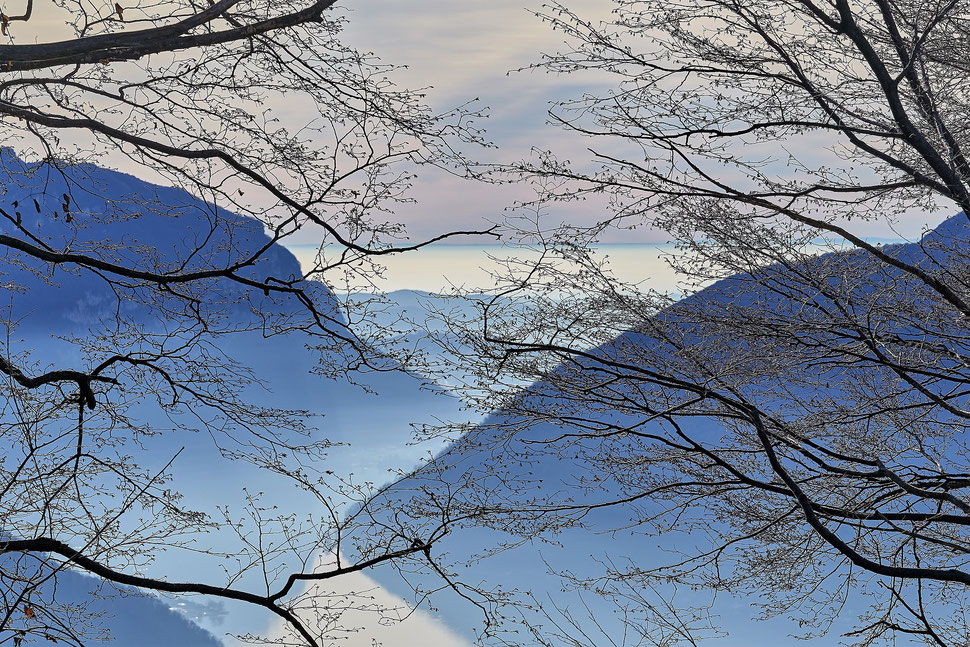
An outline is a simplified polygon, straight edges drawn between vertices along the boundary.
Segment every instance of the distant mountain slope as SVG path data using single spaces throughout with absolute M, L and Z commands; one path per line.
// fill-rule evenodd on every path
M 216 636 L 200 627 L 169 603 L 150 596 L 145 596 L 123 588 L 104 587 L 97 579 L 72 572 L 62 572 L 57 577 L 56 603 L 64 605 L 84 605 L 85 611 L 93 615 L 89 629 L 82 643 L 89 647 L 218 647 L 223 644 Z M 51 639 L 40 640 L 38 636 L 31 636 L 23 644 L 31 645 L 64 642 L 59 634 L 50 632 Z M 47 601 L 44 591 L 32 601 L 41 614 Z M 92 592 L 109 597 L 91 599 Z
M 564 433 L 587 431 L 594 436 L 600 422 L 607 429 L 635 428 L 647 434 L 659 427 L 632 403 L 624 401 L 622 386 L 593 405 L 577 391 L 565 394 L 556 384 L 559 372 L 581 370 L 582 359 L 574 367 L 554 369 L 547 379 L 522 390 L 509 411 L 500 410 L 458 440 L 447 451 L 371 505 L 374 510 L 393 511 L 398 522 L 408 510 L 414 520 L 412 534 L 419 537 L 437 522 L 434 515 L 408 501 L 423 494 L 426 501 L 463 500 L 470 508 L 588 503 L 635 497 L 649 487 L 649 480 L 637 476 L 638 439 L 617 434 L 610 441 L 595 439 L 558 442 Z M 657 563 L 675 561 L 679 550 L 688 553 L 703 544 L 704 531 L 723 520 L 698 512 L 695 541 L 690 534 L 648 535 L 638 529 L 639 520 L 661 510 L 646 503 L 594 509 L 582 515 L 581 526 L 541 532 L 550 517 L 495 518 L 487 528 L 459 526 L 435 546 L 435 552 L 455 567 L 455 581 L 484 589 L 519 590 L 533 606 L 516 611 L 535 625 L 545 627 L 547 640 L 575 620 L 574 634 L 587 633 L 588 644 L 605 644 L 624 635 L 623 597 L 617 593 L 618 605 L 608 604 L 593 592 L 617 585 L 598 578 L 602 563 L 648 569 Z M 670 307 L 657 316 L 677 332 L 679 344 L 711 345 L 709 321 L 737 316 L 748 308 L 769 320 L 774 312 L 779 326 L 800 316 L 807 300 L 825 307 L 828 302 L 822 291 L 785 292 L 791 268 L 776 266 L 759 270 L 770 275 L 778 291 L 769 291 L 744 274 L 725 279 Z M 809 258 L 798 269 L 851 294 L 857 309 L 902 307 L 915 296 L 901 287 L 901 272 L 858 250 Z M 772 646 L 801 627 L 783 617 L 752 624 L 757 599 L 739 592 L 738 598 L 722 594 L 713 608 L 715 627 L 731 634 L 719 639 L 714 630 L 702 644 Z M 963 214 L 957 214 L 917 243 L 887 246 L 882 249 L 895 258 L 957 273 L 965 272 L 970 225 Z M 776 385 L 748 380 L 745 370 L 772 359 L 771 349 L 742 334 L 717 340 L 715 350 L 735 362 L 740 387 L 770 408 Z M 664 353 L 664 344 L 644 332 L 632 331 L 593 351 L 593 355 L 636 366 L 648 366 Z M 431 602 L 444 622 L 470 639 L 482 627 L 482 611 L 445 588 Z M 406 585 L 389 570 L 376 577 L 384 586 L 404 596 L 414 585 L 425 591 L 442 586 L 432 573 L 414 574 Z M 793 393 L 810 388 L 814 378 L 827 375 L 823 358 L 817 362 L 809 353 L 802 366 L 785 368 L 803 377 L 784 384 Z M 689 420 L 692 437 L 716 439 L 727 432 L 709 417 Z M 836 398 L 865 367 L 833 375 L 828 395 Z M 627 599 L 635 616 L 643 600 L 657 602 L 648 589 L 634 586 Z M 677 591 L 678 600 L 704 606 L 712 602 L 702 589 Z M 844 626 L 840 618 L 828 636 L 809 640 L 803 644 L 829 646 Z M 576 427 L 566 431 L 548 420 L 573 417 Z M 567 584 L 549 571 L 567 572 L 572 578 Z M 848 595 L 846 606 L 861 606 L 861 600 Z M 540 644 L 520 633 L 513 639 Z M 550 613 L 550 618 L 536 610 L 540 604 Z
M 240 395 L 255 404 L 308 411 L 311 439 L 334 442 L 327 465 L 317 465 L 357 484 L 383 482 L 389 469 L 411 468 L 425 450 L 409 445 L 412 422 L 454 415 L 458 403 L 415 377 L 399 371 L 359 375 L 359 386 L 330 378 L 321 356 L 340 349 L 308 350 L 312 340 L 298 330 L 267 336 L 262 324 L 287 323 L 303 313 L 295 299 L 277 298 L 217 277 L 178 290 L 198 298 L 213 327 L 230 333 L 214 339 L 206 352 L 230 359 L 249 369 L 263 384 L 247 387 Z M 15 236 L 33 245 L 91 255 L 129 267 L 158 272 L 226 267 L 231 256 L 260 250 L 270 242 L 260 223 L 219 209 L 180 190 L 154 185 L 125 174 L 88 165 L 59 168 L 49 163 L 26 163 L 6 149 L 0 151 L 0 235 Z M 139 337 L 113 333 L 117 320 L 147 335 L 165 334 L 185 314 L 185 300 L 136 282 L 109 284 L 93 272 L 65 264 L 51 268 L 7 246 L 0 261 L 0 279 L 6 291 L 0 298 L 0 319 L 11 323 L 3 348 L 35 371 L 55 366 L 85 366 L 104 352 L 139 346 Z M 252 494 L 295 515 L 295 521 L 327 513 L 319 500 L 289 479 L 244 462 L 226 460 L 226 453 L 250 450 L 244 437 L 195 432 L 194 412 L 173 413 L 161 399 L 133 404 L 128 412 L 150 433 L 133 442 L 119 438 L 117 452 L 135 451 L 146 469 L 159 469 L 181 450 L 171 469 L 175 486 L 186 495 L 185 504 L 219 519 L 221 509 L 238 516 Z M 115 617 L 104 625 L 116 630 L 119 645 L 212 645 L 217 641 L 160 602 L 137 597 L 119 597 L 93 603 Z M 226 582 L 219 559 L 209 559 L 191 546 L 189 551 L 158 554 L 146 573 L 166 578 Z M 269 276 L 284 280 L 302 276 L 294 256 L 276 244 L 241 274 L 261 279 Z M 202 622 L 211 631 L 260 632 L 274 620 L 252 609 L 233 606 L 224 625 Z M 303 285 L 334 326 L 344 325 L 333 296 L 322 282 Z M 92 579 L 65 572 L 60 595 L 80 600 Z M 227 528 L 210 536 L 216 549 L 234 553 L 240 539 Z M 259 586 L 260 577 L 235 581 L 236 586 Z M 136 642 L 134 635 L 141 628 L 152 635 Z M 111 340 L 112 347 L 93 344 L 100 336 Z M 0 448 L 9 457 L 16 455 L 16 446 Z M 30 235 L 18 230 L 17 220 Z
M 260 222 L 231 213 L 174 188 L 153 185 L 126 174 L 86 164 L 62 167 L 50 162 L 26 163 L 7 149 L 0 149 L 0 175 L 4 178 L 0 200 L 0 232 L 30 244 L 91 256 L 136 270 L 164 273 L 219 269 L 262 249 L 271 242 Z M 122 314 L 137 308 L 136 300 L 150 297 L 144 289 L 118 292 L 91 271 L 80 271 L 72 264 L 61 265 L 52 271 L 7 246 L 0 279 L 21 292 L 15 299 L 16 314 L 28 314 L 45 324 L 91 323 L 97 316 L 113 317 L 120 307 Z M 205 289 L 208 302 L 232 306 L 236 317 L 266 306 L 275 309 L 294 305 L 273 304 L 261 294 L 220 278 L 201 282 L 195 289 Z M 260 279 L 274 277 L 283 280 L 301 276 L 299 265 L 291 254 L 280 245 L 268 248 L 252 266 L 239 269 L 240 275 Z M 332 303 L 328 314 L 335 314 L 332 298 L 321 284 L 308 284 L 320 304 Z

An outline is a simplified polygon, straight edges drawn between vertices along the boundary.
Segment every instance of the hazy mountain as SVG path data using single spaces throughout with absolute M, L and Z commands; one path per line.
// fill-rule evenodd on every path
M 592 510 L 581 519 L 584 526 L 540 535 L 543 518 L 504 527 L 497 521 L 490 527 L 458 528 L 436 545 L 434 551 L 455 567 L 455 580 L 483 589 L 517 590 L 536 605 L 542 604 L 551 617 L 522 607 L 517 613 L 552 633 L 576 620 L 575 634 L 587 631 L 590 644 L 603 644 L 624 634 L 623 605 L 607 604 L 592 591 L 611 584 L 597 579 L 602 563 L 650 565 L 673 561 L 680 550 L 690 553 L 694 540 L 684 533 L 650 536 L 640 531 L 629 506 Z M 450 497 L 499 506 L 510 501 L 540 505 L 565 500 L 569 493 L 589 503 L 636 495 L 639 486 L 626 479 L 620 462 L 613 477 L 591 468 L 591 463 L 602 458 L 597 452 L 616 452 L 618 456 L 636 456 L 637 439 L 617 440 L 606 447 L 596 440 L 577 442 L 564 451 L 547 444 L 564 432 L 548 422 L 524 421 L 514 413 L 498 410 L 426 467 L 400 483 L 373 507 L 394 510 L 398 522 L 407 509 L 419 520 L 428 510 L 408 507 L 412 497 L 443 501 Z M 745 275 L 738 275 L 721 281 L 681 301 L 658 316 L 680 327 L 684 343 L 707 344 L 709 331 L 695 315 L 702 309 L 706 316 L 736 316 L 738 305 L 777 315 L 798 317 L 800 301 L 765 289 Z M 806 260 L 800 269 L 836 280 L 847 276 L 845 289 L 854 291 L 860 309 L 898 286 L 899 271 L 874 261 L 868 254 L 856 251 L 824 254 Z M 742 636 L 745 645 L 773 645 L 800 627 L 783 618 L 751 623 L 759 599 L 721 594 L 712 609 L 716 626 L 732 634 L 723 640 L 712 637 L 710 645 L 734 645 Z M 417 571 L 405 580 L 388 569 L 375 576 L 385 587 L 405 597 L 415 587 L 422 591 L 439 590 L 430 603 L 448 626 L 470 638 L 481 629 L 483 614 L 476 605 L 454 594 L 433 574 Z M 917 243 L 884 246 L 886 253 L 904 260 L 962 271 L 970 225 L 961 213 L 947 220 Z M 517 396 L 517 409 L 535 411 L 539 420 L 543 410 L 574 411 L 579 405 L 556 390 L 554 369 L 548 382 L 529 385 Z M 633 364 L 647 362 L 654 339 L 634 330 L 591 352 Z M 606 401 L 575 414 L 621 427 L 642 422 L 642 415 Z M 767 352 L 763 349 L 751 349 L 743 338 L 716 339 L 716 348 L 726 356 Z M 716 438 L 725 431 L 709 418 L 691 419 L 692 436 Z M 677 600 L 703 605 L 712 602 L 704 590 L 679 590 Z M 790 279 L 783 266 L 761 269 L 782 286 Z M 811 645 L 828 645 L 846 621 L 839 619 L 827 638 L 806 641 Z M 414 522 L 413 533 L 417 537 L 435 519 Z M 704 525 L 720 523 L 714 518 L 698 520 L 697 531 L 702 538 Z M 573 582 L 565 582 L 554 572 L 570 573 Z M 829 394 L 836 394 L 840 383 L 833 377 Z M 757 398 L 759 384 L 746 387 Z M 861 606 L 851 595 L 846 607 Z M 657 601 L 648 591 L 640 590 L 647 600 Z M 825 305 L 825 296 L 810 295 Z M 913 298 L 904 293 L 896 296 L 902 300 Z M 840 378 L 853 379 L 850 370 Z M 469 589 L 469 597 L 482 599 Z M 650 424 L 638 429 L 649 433 Z
M 336 443 L 329 456 L 333 472 L 361 483 L 386 481 L 388 469 L 410 468 L 427 450 L 407 444 L 413 434 L 409 422 L 454 414 L 458 404 L 416 377 L 397 371 L 358 375 L 359 386 L 318 374 L 332 350 L 310 351 L 313 340 L 296 331 L 265 338 L 259 327 L 265 314 L 275 323 L 286 323 L 301 310 L 295 300 L 270 297 L 221 278 L 175 288 L 191 296 L 200 296 L 215 329 L 254 328 L 216 338 L 210 352 L 230 358 L 251 370 L 266 386 L 247 389 L 242 396 L 265 406 L 306 410 L 321 417 L 309 419 L 316 438 Z M 217 208 L 178 189 L 156 186 L 125 174 L 88 165 L 59 167 L 49 163 L 26 163 L 5 148 L 0 151 L 0 235 L 14 235 L 18 221 L 27 229 L 16 236 L 32 245 L 88 254 L 135 269 L 183 271 L 225 265 L 230 253 L 257 251 L 270 242 L 260 223 Z M 9 321 L 4 351 L 37 372 L 51 366 L 85 366 L 99 351 L 83 348 L 100 336 L 112 336 L 119 317 L 129 329 L 151 336 L 185 325 L 184 302 L 154 288 L 109 284 L 95 273 L 66 264 L 50 268 L 7 246 L 0 276 L 7 290 L 0 308 L 0 319 Z M 159 468 L 181 449 L 171 471 L 189 506 L 214 514 L 217 505 L 239 514 L 249 493 L 262 492 L 262 501 L 301 516 L 323 513 L 319 501 L 289 481 L 244 463 L 224 461 L 210 434 L 192 431 L 191 413 L 166 415 L 151 401 L 130 409 L 143 425 L 163 433 L 142 439 L 141 457 Z M 96 603 L 116 617 L 105 625 L 118 628 L 119 644 L 212 644 L 212 638 L 184 619 L 198 615 L 169 610 L 198 606 L 198 601 L 163 602 L 127 596 Z M 160 554 L 148 573 L 175 579 L 202 579 L 216 584 L 225 578 L 217 560 L 198 558 L 191 553 Z M 271 276 L 282 280 L 301 275 L 296 259 L 281 246 L 273 246 L 245 274 L 260 279 Z M 223 607 L 217 604 L 202 624 L 215 631 L 260 631 L 271 619 L 251 610 L 233 607 L 234 616 L 221 627 L 211 620 Z M 337 327 L 342 320 L 332 295 L 322 283 L 305 285 Z M 65 573 L 63 595 L 80 597 L 93 580 Z M 153 643 L 124 641 L 138 627 L 150 627 Z M 217 545 L 230 551 L 234 533 L 215 534 Z M 112 344 L 139 344 L 138 338 L 115 335 Z M 230 437 L 216 439 L 230 451 L 237 449 Z M 0 450 L 10 456 L 17 450 L 11 446 Z

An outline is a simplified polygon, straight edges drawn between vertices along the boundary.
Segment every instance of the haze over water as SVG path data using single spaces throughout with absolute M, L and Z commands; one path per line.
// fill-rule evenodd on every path
M 499 245 L 457 245 L 441 244 L 427 247 L 418 251 L 381 258 L 387 269 L 384 277 L 375 282 L 376 287 L 387 292 L 402 290 L 414 290 L 428 292 L 440 292 L 455 286 L 470 289 L 493 286 L 491 274 L 501 269 L 498 259 L 516 256 L 528 259 L 530 253 L 537 257 L 538 251 L 516 249 Z M 642 283 L 641 288 L 669 292 L 677 292 L 678 277 L 666 260 L 677 251 L 673 243 L 618 243 L 596 245 L 597 258 L 608 260 L 608 266 L 615 277 L 625 283 Z M 315 245 L 307 244 L 286 245 L 304 268 L 311 266 L 319 248 Z M 333 289 L 341 292 L 341 287 L 334 284 Z
M 519 257 L 527 260 L 539 257 L 539 249 L 525 250 L 496 244 L 484 245 L 436 244 L 417 251 L 382 257 L 381 261 L 386 267 L 385 275 L 373 283 L 376 290 L 356 289 L 350 291 L 361 292 L 412 290 L 432 293 L 449 291 L 455 287 L 471 290 L 491 288 L 494 284 L 493 274 L 501 269 L 500 259 Z M 671 258 L 681 254 L 674 243 L 605 243 L 594 246 L 595 258 L 605 262 L 612 275 L 622 283 L 628 285 L 636 284 L 641 291 L 653 290 L 674 296 L 683 294 L 683 279 L 670 265 Z M 297 259 L 305 270 L 311 267 L 318 251 L 318 246 L 313 244 L 294 244 L 285 246 Z M 815 253 L 833 252 L 833 247 L 818 245 L 811 248 Z M 874 239 L 869 241 L 889 244 L 906 242 L 902 240 Z M 335 292 L 347 292 L 339 285 L 330 285 Z

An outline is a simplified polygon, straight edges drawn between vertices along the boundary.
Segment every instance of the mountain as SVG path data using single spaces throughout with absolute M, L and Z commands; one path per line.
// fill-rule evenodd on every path
M 223 644 L 217 637 L 190 620 L 184 604 L 166 602 L 150 595 L 145 595 L 125 587 L 111 587 L 94 578 L 66 570 L 57 575 L 56 584 L 36 592 L 31 600 L 34 608 L 43 613 L 55 604 L 74 609 L 75 614 L 84 608 L 84 613 L 91 614 L 87 632 L 83 637 L 82 644 L 92 647 L 171 647 L 175 645 L 187 647 L 218 647 Z M 63 643 L 72 644 L 64 633 L 53 629 L 41 635 L 29 634 L 23 642 L 28 645 Z
M 35 374 L 54 367 L 89 367 L 114 352 L 137 352 L 184 344 L 199 376 L 199 388 L 213 378 L 224 379 L 241 400 L 262 406 L 306 411 L 309 440 L 332 442 L 325 468 L 358 484 L 384 482 L 390 469 L 410 469 L 426 450 L 410 444 L 413 422 L 455 415 L 459 403 L 423 380 L 401 371 L 361 373 L 351 385 L 335 371 L 345 359 L 344 350 L 329 337 L 312 338 L 292 326 L 306 314 L 298 300 L 270 295 L 219 277 L 162 289 L 123 278 L 109 283 L 98 273 L 67 262 L 50 267 L 17 250 L 19 244 L 86 255 L 144 272 L 187 272 L 225 267 L 231 257 L 263 249 L 271 243 L 260 222 L 228 212 L 178 189 L 154 185 L 126 174 L 94 166 L 22 161 L 9 148 L 0 151 L 0 235 L 7 238 L 0 275 L 4 288 L 0 316 L 7 330 L 3 351 Z M 276 515 L 292 514 L 295 521 L 330 514 L 317 498 L 290 479 L 226 456 L 248 452 L 258 454 L 243 428 L 221 423 L 206 431 L 197 419 L 212 413 L 170 406 L 164 384 L 155 397 L 119 403 L 141 432 L 126 431 L 124 419 L 97 421 L 103 406 L 92 411 L 89 426 L 102 425 L 107 450 L 118 456 L 130 451 L 147 471 L 160 469 L 177 455 L 170 469 L 175 487 L 184 494 L 183 504 L 217 521 L 222 514 L 243 517 L 253 495 Z M 212 636 L 194 627 L 178 609 L 199 605 L 190 599 L 162 602 L 150 598 L 123 596 L 93 602 L 96 608 L 116 617 L 104 625 L 117 628 L 120 644 L 214 644 Z M 145 573 L 175 580 L 227 581 L 220 563 L 190 545 L 186 551 L 158 551 Z M 250 608 L 215 603 L 207 617 L 193 613 L 209 631 L 262 632 L 274 619 Z M 251 265 L 238 271 L 245 278 L 289 280 L 302 275 L 296 259 L 280 245 L 272 245 Z M 347 333 L 334 295 L 321 282 L 301 284 L 336 334 Z M 59 595 L 65 599 L 81 599 L 94 580 L 74 573 L 59 574 Z M 208 536 L 214 551 L 234 553 L 241 540 L 225 525 Z M 216 336 L 206 337 L 189 305 L 194 298 Z M 1 450 L 9 462 L 17 458 L 19 440 L 8 435 Z M 126 640 L 137 627 L 150 627 L 153 643 Z M 303 563 L 293 554 L 278 559 L 276 566 L 300 568 Z M 258 587 L 262 579 L 254 572 L 233 585 Z M 230 386 L 249 371 L 261 384 Z M 286 434 L 268 417 L 263 422 L 272 433 Z M 229 613 L 221 626 L 212 619 Z
M 90 256 L 134 270 L 162 273 L 179 271 L 183 273 L 227 267 L 231 259 L 245 258 L 271 242 L 259 222 L 250 218 L 242 218 L 176 188 L 148 184 L 132 176 L 86 164 L 64 166 L 51 161 L 25 162 L 6 147 L 0 150 L 0 174 L 3 178 L 1 198 L 4 218 L 0 218 L 0 233 L 33 245 Z M 8 245 L 1 276 L 15 293 L 16 316 L 28 315 L 47 326 L 89 324 L 102 317 L 110 319 L 138 308 L 146 300 L 153 304 L 165 303 L 161 291 L 112 286 L 92 271 L 81 272 L 71 263 L 45 267 Z M 272 303 L 260 293 L 222 279 L 199 281 L 192 289 L 205 290 L 208 301 L 224 306 L 232 303 L 235 317 Z M 268 248 L 255 263 L 238 271 L 242 276 L 261 280 L 269 276 L 283 280 L 301 276 L 298 264 L 289 252 L 279 245 Z M 334 301 L 322 284 L 306 285 L 328 314 L 335 314 Z M 272 308 L 293 308 L 295 304 L 277 303 Z
M 641 524 L 649 517 L 665 518 L 664 499 L 636 501 L 635 497 L 657 483 L 649 479 L 649 469 L 662 469 L 659 462 L 647 463 L 649 439 L 607 431 L 628 428 L 647 434 L 665 434 L 638 400 L 636 379 L 626 380 L 607 370 L 582 372 L 602 358 L 631 368 L 661 366 L 667 371 L 690 370 L 669 355 L 674 342 L 708 358 L 721 358 L 726 372 L 721 377 L 768 410 L 784 415 L 795 398 L 809 399 L 825 383 L 821 396 L 849 406 L 855 383 L 873 375 L 865 365 L 834 368 L 827 362 L 823 313 L 834 310 L 836 297 L 852 304 L 854 316 L 892 317 L 919 308 L 921 296 L 910 275 L 859 250 L 802 258 L 798 265 L 762 267 L 724 279 L 658 313 L 643 329 L 626 332 L 591 352 L 591 358 L 552 369 L 545 378 L 527 387 L 432 461 L 369 506 L 409 529 L 394 531 L 397 537 L 423 537 L 445 517 L 435 507 L 444 500 L 457 503 L 456 510 L 523 508 L 632 499 L 628 504 L 577 512 L 576 523 L 558 527 L 552 514 L 495 515 L 481 524 L 454 522 L 454 528 L 432 550 L 449 567 L 466 598 L 457 595 L 437 575 L 418 565 L 405 579 L 388 568 L 375 577 L 383 586 L 403 596 L 436 592 L 430 603 L 447 625 L 471 639 L 483 626 L 483 611 L 469 597 L 488 607 L 487 597 L 475 591 L 515 592 L 528 603 L 507 616 L 506 638 L 526 644 L 598 645 L 637 635 L 626 623 L 625 613 L 642 620 L 650 604 L 654 615 L 645 622 L 661 645 L 678 632 L 678 621 L 659 595 L 676 597 L 680 604 L 711 609 L 710 629 L 697 632 L 707 645 L 778 645 L 780 636 L 804 633 L 800 624 L 782 615 L 756 623 L 751 618 L 779 610 L 779 605 L 761 607 L 757 592 L 737 586 L 734 594 L 709 595 L 701 584 L 693 590 L 648 577 L 651 566 L 701 551 L 708 533 L 724 522 L 714 512 L 701 509 L 689 518 L 693 532 L 646 533 Z M 959 213 L 915 243 L 882 246 L 886 256 L 959 278 L 966 275 L 970 222 Z M 729 436 L 730 428 L 710 415 L 683 419 L 692 436 L 710 443 Z M 824 646 L 853 627 L 848 617 L 839 617 L 825 636 L 810 637 L 804 644 Z M 863 613 L 868 600 L 852 592 L 839 599 L 849 615 Z M 961 322 L 924 320 L 918 321 L 924 331 L 962 331 Z M 626 581 L 603 577 L 603 564 L 634 574 Z M 772 352 L 772 343 L 805 343 L 802 359 L 791 348 Z M 585 431 L 594 437 L 563 440 L 564 433 Z M 733 572 L 727 558 L 719 575 L 730 581 Z M 516 622 L 525 620 L 537 630 L 535 639 Z M 572 420 L 573 428 L 558 427 L 556 420 Z M 785 329 L 794 322 L 804 323 L 804 329 Z M 577 642 L 562 637 L 571 631 Z

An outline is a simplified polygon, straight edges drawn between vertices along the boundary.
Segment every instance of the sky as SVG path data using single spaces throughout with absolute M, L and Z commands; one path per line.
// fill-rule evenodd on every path
M 496 148 L 485 150 L 468 149 L 471 155 L 480 162 L 508 163 L 530 158 L 534 149 L 553 149 L 563 158 L 579 159 L 586 154 L 587 142 L 545 123 L 551 102 L 575 96 L 581 92 L 607 88 L 603 79 L 586 74 L 566 77 L 533 70 L 516 71 L 538 61 L 542 53 L 561 50 L 564 38 L 533 15 L 543 6 L 540 0 L 496 0 L 485 3 L 462 0 L 378 0 L 364 4 L 345 0 L 340 4 L 348 19 L 343 40 L 363 51 L 371 51 L 386 62 L 408 66 L 391 77 L 404 86 L 428 89 L 427 102 L 436 110 L 446 110 L 473 101 L 489 114 L 480 124 Z M 425 173 L 416 181 L 413 193 L 416 203 L 402 207 L 397 212 L 415 239 L 440 233 L 443 225 L 480 228 L 483 222 L 501 222 L 515 201 L 534 198 L 533 189 L 523 184 L 494 185 L 459 179 L 443 173 Z M 593 223 L 606 213 L 605 205 L 587 202 L 575 207 L 556 207 L 549 219 Z M 614 5 L 611 0 L 577 0 L 569 5 L 592 19 L 605 19 Z M 663 240 L 661 233 L 644 231 L 633 237 L 627 232 L 606 237 L 609 242 L 638 242 Z
M 590 93 L 605 94 L 613 84 L 604 75 L 588 72 L 559 75 L 527 68 L 540 60 L 543 53 L 558 52 L 568 47 L 563 34 L 553 30 L 534 14 L 543 10 L 543 0 L 496 0 L 486 3 L 463 0 L 342 0 L 330 10 L 347 18 L 342 40 L 362 52 L 371 52 L 385 63 L 402 66 L 390 75 L 401 88 L 424 89 L 426 102 L 439 113 L 467 103 L 487 113 L 487 118 L 477 122 L 495 147 L 484 149 L 469 147 L 466 151 L 474 161 L 485 163 L 512 163 L 533 158 L 536 150 L 552 150 L 560 158 L 578 162 L 589 159 L 589 140 L 547 123 L 547 113 L 553 103 Z M 426 167 L 421 170 L 410 194 L 413 203 L 396 206 L 394 217 L 405 223 L 412 242 L 457 229 L 484 229 L 515 214 L 514 204 L 535 197 L 534 189 L 525 183 L 489 184 L 464 179 Z M 610 216 L 605 201 L 588 200 L 577 204 L 547 206 L 544 217 L 549 224 L 565 221 L 574 224 L 589 224 Z M 897 232 L 871 224 L 857 224 L 863 234 L 884 238 L 913 237 L 952 214 L 946 211 L 934 214 L 910 214 Z M 40 4 L 30 26 L 17 24 L 19 42 L 67 37 L 60 15 L 55 20 Z M 664 232 L 645 227 L 632 231 L 606 231 L 603 243 L 662 242 L 669 240 Z M 571 0 L 566 4 L 584 18 L 594 23 L 610 18 L 614 0 Z M 315 118 L 298 102 L 286 99 L 272 107 L 296 130 Z M 820 152 L 817 137 L 789 143 L 795 153 Z M 309 227 L 291 238 L 292 244 L 309 244 L 319 239 L 320 232 Z M 469 237 L 450 241 L 478 245 L 493 240 Z M 113 155 L 107 163 L 124 171 L 125 158 Z
M 534 70 L 516 71 L 540 60 L 541 54 L 561 51 L 567 46 L 562 33 L 553 30 L 533 14 L 543 8 L 543 0 L 496 0 L 485 3 L 462 0 L 375 0 L 365 3 L 344 0 L 338 9 L 349 17 L 343 40 L 363 51 L 371 51 L 386 62 L 408 66 L 391 77 L 411 88 L 428 87 L 427 101 L 434 109 L 445 110 L 472 100 L 487 110 L 489 117 L 482 124 L 496 149 L 472 152 L 479 161 L 507 163 L 530 158 L 534 149 L 552 149 L 560 158 L 575 161 L 588 159 L 588 140 L 546 123 L 547 112 L 553 102 L 577 97 L 584 92 L 603 93 L 613 86 L 604 76 L 589 72 L 559 75 Z M 483 222 L 501 222 L 515 201 L 533 198 L 533 189 L 522 184 L 492 185 L 463 180 L 440 173 L 427 173 L 418 178 L 412 194 L 417 202 L 396 211 L 415 239 L 436 235 L 445 227 L 480 227 Z M 883 238 L 915 237 L 953 214 L 944 207 L 939 213 L 908 213 L 894 230 L 879 223 L 854 223 L 853 228 L 862 235 Z M 592 223 L 609 214 L 607 204 L 588 201 L 575 205 L 549 207 L 547 217 L 550 222 Z M 608 18 L 615 4 L 610 0 L 572 0 L 566 4 L 584 18 L 594 23 Z M 665 233 L 647 227 L 632 231 L 606 231 L 603 242 L 660 242 L 668 240 Z M 789 143 L 794 154 L 823 155 L 817 136 Z

